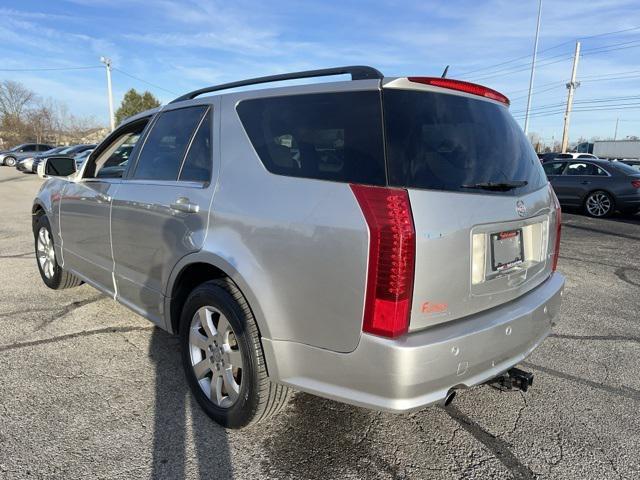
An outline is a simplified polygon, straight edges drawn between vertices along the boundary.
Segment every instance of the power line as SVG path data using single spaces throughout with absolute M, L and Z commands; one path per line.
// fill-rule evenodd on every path
M 493 69 L 495 67 L 504 65 L 515 62 L 519 60 L 531 58 L 529 54 L 523 56 L 514 58 L 506 61 L 472 70 L 469 70 L 458 74 L 459 77 L 466 76 L 471 73 L 475 73 L 475 72 Z M 578 38 L 578 40 L 583 40 L 605 36 L 637 30 L 640 30 L 640 26 L 636 26 L 625 29 L 597 34 Z M 539 54 L 550 51 L 565 45 L 573 43 L 576 40 L 570 40 L 539 51 Z
M 153 87 L 166 92 L 178 96 L 176 95 L 180 95 L 177 93 L 145 80 L 130 74 L 118 68 L 112 66 L 113 70 L 114 70 L 124 75 L 141 82 L 149 85 Z
M 60 71 L 79 70 L 96 69 L 103 68 L 100 66 L 79 66 L 75 67 L 56 67 L 34 68 L 28 68 L 0 69 L 0 71 L 5 72 L 25 72 L 48 71 Z

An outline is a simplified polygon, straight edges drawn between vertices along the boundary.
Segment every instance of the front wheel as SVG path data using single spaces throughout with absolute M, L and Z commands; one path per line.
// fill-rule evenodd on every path
M 599 218 L 608 217 L 613 213 L 615 208 L 613 199 L 610 194 L 604 191 L 594 191 L 588 195 L 585 201 L 584 207 L 587 214 L 592 217 Z
M 15 167 L 16 163 L 16 159 L 12 157 L 5 157 L 4 162 L 5 165 L 11 167 Z
M 181 316 L 180 331 L 183 364 L 188 384 L 194 396 L 207 415 L 222 426 L 230 428 L 240 428 L 267 418 L 276 413 L 287 403 L 289 392 L 287 387 L 271 382 L 267 375 L 259 334 L 252 312 L 242 294 L 230 279 L 207 281 L 195 289 L 188 297 Z
M 36 219 L 34 225 L 35 246 L 36 258 L 39 271 L 42 278 L 47 287 L 57 290 L 79 286 L 82 282 L 79 278 L 69 272 L 65 271 L 58 263 L 55 251 L 53 237 L 50 225 L 47 217 L 44 213 L 40 213 Z

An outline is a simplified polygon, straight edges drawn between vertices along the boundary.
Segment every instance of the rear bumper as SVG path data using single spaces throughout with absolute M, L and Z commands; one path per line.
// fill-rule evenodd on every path
M 616 198 L 616 206 L 623 209 L 626 208 L 640 208 L 640 192 L 627 195 L 618 195 Z
M 524 359 L 546 338 L 559 311 L 565 277 L 555 272 L 544 283 L 512 302 L 449 324 L 440 325 L 393 340 L 366 334 L 362 335 L 359 345 L 352 353 L 339 353 L 293 342 L 262 339 L 270 377 L 274 380 L 313 394 L 356 405 L 393 412 L 403 412 L 442 402 L 451 388 L 465 388 L 480 384 L 504 372 Z

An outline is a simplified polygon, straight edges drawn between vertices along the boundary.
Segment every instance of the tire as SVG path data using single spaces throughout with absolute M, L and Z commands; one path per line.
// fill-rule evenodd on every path
M 16 163 L 17 163 L 15 158 L 13 157 L 5 157 L 4 161 L 4 165 L 7 166 L 11 167 L 15 167 Z
M 34 222 L 34 237 L 36 258 L 36 262 L 42 279 L 46 286 L 52 289 L 57 290 L 75 287 L 81 285 L 82 281 L 74 275 L 66 271 L 58 264 L 55 252 L 52 233 L 49 221 L 45 214 L 41 212 L 36 218 Z
M 608 193 L 602 190 L 598 190 L 590 193 L 586 198 L 584 204 L 584 212 L 589 216 L 596 218 L 605 218 L 611 216 L 615 210 L 615 202 L 612 196 Z
M 290 388 L 271 381 L 268 377 L 258 329 L 253 315 L 243 295 L 230 279 L 219 279 L 206 282 L 194 289 L 185 302 L 180 321 L 180 338 L 183 364 L 188 384 L 197 401 L 208 416 L 225 428 L 241 428 L 266 419 L 279 412 L 288 401 L 290 394 Z M 240 359 L 240 369 L 236 368 Z M 203 325 L 208 324 L 208 331 Z

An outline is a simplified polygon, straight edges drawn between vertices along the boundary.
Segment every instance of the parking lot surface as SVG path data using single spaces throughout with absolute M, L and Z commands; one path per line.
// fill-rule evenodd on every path
M 640 284 L 640 216 L 596 220 L 565 212 L 560 267 L 567 279 L 562 312 L 554 333 L 522 366 L 535 373 L 535 384 L 529 392 L 501 392 L 486 386 L 460 392 L 449 408 L 432 407 L 410 415 L 397 416 L 357 408 L 299 393 L 276 419 L 241 431 L 225 431 L 207 418 L 192 400 L 183 377 L 177 339 L 88 286 L 56 292 L 46 289 L 39 276 L 33 252 L 30 206 L 41 179 L 0 166 L 0 478 L 93 478 L 126 479 L 151 478 L 236 478 L 373 479 L 399 478 L 640 479 Z

